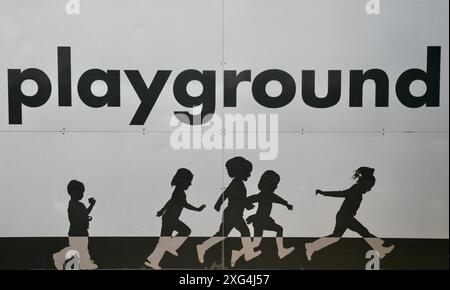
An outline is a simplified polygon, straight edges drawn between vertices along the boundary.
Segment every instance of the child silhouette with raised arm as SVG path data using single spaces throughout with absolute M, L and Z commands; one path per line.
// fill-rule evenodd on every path
M 201 205 L 200 207 L 196 207 L 188 203 L 186 199 L 186 195 L 185 191 L 192 185 L 193 175 L 188 169 L 180 168 L 177 171 L 171 182 L 171 186 L 176 186 L 169 201 L 165 204 L 163 208 L 157 212 L 157 216 L 162 218 L 161 236 L 152 254 L 148 256 L 148 257 L 144 264 L 154 269 L 161 269 L 159 263 L 166 251 L 178 257 L 177 251 L 186 240 L 191 233 L 191 229 L 186 224 L 179 220 L 179 218 L 184 208 L 191 210 L 201 212 L 207 205 Z M 178 232 L 176 237 L 171 236 L 174 231 Z
M 313 254 L 318 251 L 338 241 L 347 229 L 357 232 L 372 248 L 378 252 L 380 259 L 384 258 L 386 254 L 390 253 L 395 246 L 383 247 L 384 241 L 378 238 L 369 232 L 355 217 L 362 201 L 363 195 L 371 190 L 375 183 L 374 170 L 373 168 L 365 167 L 359 167 L 354 173 L 353 178 L 357 182 L 345 191 L 328 191 L 316 190 L 316 195 L 320 194 L 325 196 L 345 198 L 336 216 L 336 224 L 333 233 L 327 237 L 321 238 L 311 243 L 306 243 L 305 246 L 307 259 L 311 260 Z
M 228 199 L 228 205 L 223 214 L 223 219 L 218 231 L 214 236 L 197 246 L 198 257 L 200 262 L 204 264 L 204 255 L 207 250 L 216 244 L 224 240 L 227 237 L 234 227 L 241 233 L 243 250 L 245 253 L 245 259 L 248 261 L 258 256 L 262 252 L 260 251 L 255 252 L 252 243 L 249 229 L 243 217 L 244 209 L 252 209 L 253 205 L 247 201 L 247 191 L 244 182 L 251 176 L 252 166 L 251 162 L 242 157 L 234 157 L 226 162 L 226 167 L 228 174 L 232 180 L 229 185 L 221 195 L 217 201 L 214 207 L 216 211 L 220 211 L 220 208 L 223 202 Z
M 258 203 L 258 208 L 256 213 L 247 218 L 247 224 L 253 224 L 255 239 L 254 237 L 253 247 L 256 248 L 259 246 L 262 239 L 264 230 L 272 231 L 276 231 L 276 242 L 278 250 L 278 257 L 281 259 L 290 254 L 295 249 L 294 247 L 284 248 L 283 241 L 283 229 L 279 224 L 275 223 L 274 219 L 270 216 L 272 209 L 274 203 L 284 205 L 289 210 L 293 210 L 293 206 L 281 197 L 274 193 L 280 181 L 280 176 L 275 171 L 269 170 L 263 173 L 258 184 L 259 193 L 248 197 L 247 200 L 250 204 Z M 233 249 L 231 257 L 231 266 L 233 267 L 239 258 L 244 254 L 243 250 L 235 251 Z
M 84 184 L 76 180 L 73 180 L 68 183 L 67 190 L 71 198 L 68 207 L 68 216 L 70 224 L 69 233 L 69 246 L 54 254 L 53 257 L 55 266 L 58 270 L 62 270 L 66 257 L 66 253 L 72 250 L 78 251 L 80 262 L 80 269 L 97 269 L 97 266 L 91 259 L 88 248 L 88 235 L 89 222 L 93 219 L 89 215 L 93 208 L 96 202 L 96 200 L 92 197 L 88 200 L 90 204 L 88 208 L 80 201 L 83 198 L 85 190 Z

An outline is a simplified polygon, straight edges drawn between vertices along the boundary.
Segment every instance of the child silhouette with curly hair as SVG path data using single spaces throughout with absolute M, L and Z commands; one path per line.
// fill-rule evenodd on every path
M 226 167 L 228 174 L 232 180 L 228 186 L 219 198 L 214 206 L 215 210 L 220 211 L 221 204 L 226 200 L 228 200 L 228 204 L 223 213 L 223 219 L 218 231 L 215 235 L 201 244 L 197 245 L 197 252 L 200 263 L 204 263 L 204 255 L 207 250 L 216 244 L 224 240 L 234 228 L 238 230 L 241 233 L 243 249 L 245 253 L 245 259 L 248 261 L 258 256 L 262 252 L 260 251 L 255 252 L 252 243 L 249 229 L 243 217 L 243 213 L 245 209 L 252 209 L 253 205 L 247 201 L 247 191 L 244 182 L 250 177 L 253 167 L 251 162 L 242 157 L 234 157 L 226 162 Z
M 311 243 L 306 243 L 305 246 L 307 259 L 311 260 L 313 254 L 318 251 L 338 241 L 347 229 L 357 232 L 372 248 L 378 252 L 380 259 L 384 258 L 386 254 L 390 253 L 393 250 L 394 246 L 387 247 L 383 246 L 384 242 L 382 239 L 378 238 L 369 232 L 355 217 L 363 198 L 363 195 L 370 191 L 375 184 L 374 169 L 367 167 L 359 167 L 354 173 L 353 178 L 357 182 L 345 191 L 328 191 L 316 190 L 316 195 L 319 194 L 325 196 L 345 198 L 336 216 L 336 224 L 333 233 L 327 237 L 321 238 Z

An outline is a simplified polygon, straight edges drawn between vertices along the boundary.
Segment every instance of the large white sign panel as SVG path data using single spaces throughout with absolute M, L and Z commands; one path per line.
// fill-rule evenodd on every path
M 397 238 L 449 238 L 449 85 L 448 1 L 383 1 L 380 15 L 368 15 L 361 1 L 308 0 L 304 1 L 237 1 L 232 0 L 166 1 L 81 1 L 80 14 L 67 14 L 64 1 L 5 1 L 0 8 L 0 183 L 0 237 L 65 236 L 69 225 L 67 218 L 67 183 L 73 179 L 81 180 L 86 186 L 85 201 L 92 195 L 97 199 L 90 228 L 90 236 L 158 236 L 162 225 L 156 213 L 172 195 L 171 180 L 178 168 L 188 168 L 195 175 L 186 197 L 193 205 L 208 205 L 202 213 L 183 211 L 181 219 L 191 226 L 193 236 L 212 236 L 220 226 L 221 214 L 212 207 L 230 180 L 224 162 L 241 155 L 253 163 L 253 170 L 246 184 L 248 194 L 257 193 L 260 175 L 271 168 L 281 176 L 277 192 L 294 206 L 293 211 L 274 206 L 273 216 L 284 228 L 284 236 L 315 237 L 331 233 L 341 200 L 315 196 L 315 189 L 342 190 L 352 186 L 352 172 L 362 165 L 375 168 L 376 184 L 364 199 L 358 215 L 360 221 L 379 236 Z M 193 112 L 191 106 L 200 106 L 223 122 L 228 114 L 266 114 L 268 123 L 242 129 L 268 141 L 265 148 L 258 142 L 253 148 L 225 148 L 225 136 L 235 135 L 237 128 L 206 124 L 202 129 L 220 133 L 222 149 L 209 149 L 203 142 L 195 149 L 176 149 L 171 142 L 176 127 L 170 125 L 176 111 Z M 270 127 L 269 114 L 277 115 L 276 127 Z M 367 80 L 362 86 L 361 74 L 368 71 Z M 263 152 L 272 152 L 271 158 L 260 158 Z M 238 73 L 243 79 L 236 83 Z

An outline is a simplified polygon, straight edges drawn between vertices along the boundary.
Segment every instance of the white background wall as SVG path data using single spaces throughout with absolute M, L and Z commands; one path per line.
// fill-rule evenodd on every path
M 193 184 L 188 193 L 188 200 L 197 205 L 205 202 L 208 206 L 203 213 L 184 211 L 181 218 L 192 227 L 194 236 L 209 236 L 217 231 L 221 215 L 212 208 L 221 191 L 230 181 L 224 170 L 224 162 L 230 157 L 241 155 L 253 162 L 254 171 L 247 185 L 248 193 L 256 193 L 259 176 L 267 169 L 276 170 L 282 177 L 278 192 L 295 206 L 292 213 L 281 207 L 274 207 L 273 216 L 284 227 L 286 236 L 321 236 L 331 232 L 341 200 L 314 196 L 314 189 L 344 189 L 352 184 L 352 170 L 364 165 L 374 167 L 377 183 L 363 201 L 358 217 L 373 233 L 385 237 L 449 238 L 449 176 L 448 0 L 381 1 L 381 14 L 368 16 L 364 9 L 365 1 L 310 0 L 306 1 L 185 1 L 81 1 L 80 15 L 66 15 L 65 1 L 43 1 L 3 1 L 0 6 L 0 236 L 65 236 L 68 230 L 66 185 L 70 179 L 79 179 L 86 184 L 86 199 L 92 194 L 98 201 L 93 213 L 90 234 L 101 236 L 143 236 L 160 234 L 160 219 L 154 216 L 171 195 L 170 180 L 178 167 L 188 167 L 194 174 Z M 259 161 L 256 150 L 171 150 L 169 120 L 175 110 L 184 110 L 173 97 L 172 88 L 174 77 L 184 69 L 217 70 L 216 113 L 279 113 L 279 157 L 272 161 Z M 92 109 L 84 105 L 78 97 L 75 83 L 84 71 L 91 68 L 110 69 L 138 69 L 149 84 L 157 70 L 172 69 L 171 76 L 144 126 L 129 126 L 140 100 L 121 71 L 121 107 Z M 254 102 L 249 83 L 239 86 L 237 108 L 223 108 L 223 69 L 252 70 L 252 79 L 259 72 L 273 68 L 287 70 L 297 81 L 297 97 L 283 109 L 269 110 Z M 426 46 L 441 46 L 441 107 L 408 109 L 396 99 L 394 82 L 402 72 L 413 67 L 426 68 Z M 8 125 L 7 69 L 36 67 L 46 72 L 52 81 L 52 93 L 49 101 L 41 108 L 23 108 L 23 125 Z M 365 85 L 364 108 L 348 108 L 349 69 L 381 68 L 388 73 L 390 81 L 390 107 L 374 108 L 373 85 Z M 301 69 L 316 69 L 316 91 L 320 96 L 327 92 L 327 69 L 342 69 L 342 94 L 340 104 L 328 109 L 316 109 L 306 106 L 301 99 Z M 57 104 L 57 46 L 70 46 L 72 51 L 72 107 L 61 108 Z M 419 94 L 424 88 L 416 84 L 411 90 Z M 301 129 L 315 132 L 301 135 Z M 74 132 L 60 133 L 61 128 Z M 380 134 L 382 129 L 393 133 Z

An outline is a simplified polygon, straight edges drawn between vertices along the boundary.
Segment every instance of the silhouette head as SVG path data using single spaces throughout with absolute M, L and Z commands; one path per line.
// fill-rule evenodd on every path
M 179 169 L 178 169 L 171 182 L 171 186 L 179 187 L 180 188 L 184 190 L 188 189 L 192 183 L 193 177 L 193 175 L 191 171 L 185 168 L 181 168 Z
M 236 178 L 241 179 L 245 181 L 250 177 L 253 167 L 251 162 L 242 157 L 238 156 L 228 160 L 225 165 L 229 176 L 232 178 Z
M 76 200 L 78 200 L 77 201 L 82 199 L 84 194 L 85 188 L 83 183 L 79 181 L 75 180 L 71 180 L 68 184 L 67 189 L 68 193 L 71 197 L 71 199 Z
M 361 185 L 361 187 L 363 190 L 363 194 L 364 194 L 371 190 L 375 183 L 374 171 L 375 169 L 368 167 L 361 167 L 356 170 L 355 171 L 353 177 L 355 179 L 357 179 L 357 184 Z
M 354 173 L 353 178 L 356 179 L 364 178 L 373 176 L 375 170 L 374 168 L 366 167 L 361 167 L 354 171 Z
M 258 188 L 263 192 L 272 192 L 277 188 L 278 184 L 280 181 L 280 177 L 275 171 L 269 170 L 263 173 L 258 184 Z

